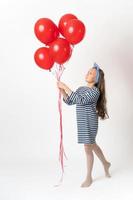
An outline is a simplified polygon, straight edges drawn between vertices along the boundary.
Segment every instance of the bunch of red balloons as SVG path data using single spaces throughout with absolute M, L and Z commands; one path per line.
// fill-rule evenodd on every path
M 45 46 L 38 49 L 36 51 L 34 55 L 34 59 L 37 65 L 42 68 L 48 70 L 50 70 L 54 64 L 55 63 L 62 64 L 69 60 L 72 54 L 72 46 L 77 44 L 84 38 L 85 32 L 85 24 L 74 15 L 72 14 L 64 14 L 60 19 L 58 24 L 58 28 L 56 25 L 51 19 L 47 18 L 41 18 L 35 23 L 34 30 L 35 34 L 39 41 L 46 45 Z

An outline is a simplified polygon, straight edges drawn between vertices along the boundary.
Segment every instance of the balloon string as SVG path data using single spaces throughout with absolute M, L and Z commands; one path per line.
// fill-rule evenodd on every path
M 60 119 L 60 139 L 59 154 L 59 161 L 61 165 L 62 173 L 61 178 L 59 182 L 61 183 L 63 181 L 64 165 L 64 155 L 67 160 L 67 157 L 64 150 L 63 141 L 63 133 L 62 118 L 62 105 L 61 96 L 61 92 L 59 88 L 58 104 L 58 107 Z M 60 79 L 64 70 L 65 69 L 63 65 L 58 65 L 60 66 L 56 66 L 56 77 L 59 82 L 60 80 Z M 56 185 L 57 186 L 60 184 Z

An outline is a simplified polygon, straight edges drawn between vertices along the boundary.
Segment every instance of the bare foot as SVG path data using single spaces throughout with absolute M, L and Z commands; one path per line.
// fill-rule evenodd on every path
M 86 178 L 86 179 L 81 185 L 81 187 L 89 187 L 90 186 L 92 182 L 92 178 Z
M 109 167 L 112 165 L 110 164 L 112 163 L 108 162 L 104 165 L 105 175 L 107 177 L 111 177 L 111 176 L 109 172 Z

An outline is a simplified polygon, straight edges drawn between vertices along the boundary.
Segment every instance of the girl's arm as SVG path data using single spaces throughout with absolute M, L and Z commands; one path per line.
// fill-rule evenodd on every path
M 70 105 L 77 104 L 82 104 L 82 105 L 95 102 L 97 101 L 100 94 L 99 89 L 95 87 L 96 88 L 92 88 L 85 91 L 84 90 L 81 92 L 80 93 L 78 88 L 75 92 L 70 89 L 67 85 L 61 82 L 59 82 L 59 85 L 65 92 L 66 93 L 68 94 L 68 98 L 67 96 L 65 102 Z
M 63 89 L 61 91 L 63 95 L 65 91 L 66 94 L 68 94 L 68 96 L 70 96 L 72 92 L 72 91 L 67 85 L 60 81 L 57 82 L 57 86 L 59 89 Z
M 63 96 L 63 100 L 66 104 L 70 105 L 77 104 L 69 99 L 70 92 L 69 90 L 69 95 L 66 93 L 64 89 L 60 88 L 61 93 Z
M 61 89 L 60 87 L 61 95 L 62 93 L 64 100 L 65 98 L 65 101 L 68 96 L 64 89 Z

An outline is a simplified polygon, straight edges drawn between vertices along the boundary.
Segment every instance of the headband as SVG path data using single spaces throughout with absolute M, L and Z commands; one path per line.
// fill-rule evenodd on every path
M 98 64 L 96 63 L 94 63 L 93 67 L 97 68 L 96 69 L 96 78 L 95 83 L 98 83 L 99 77 L 99 68 L 100 68 Z

